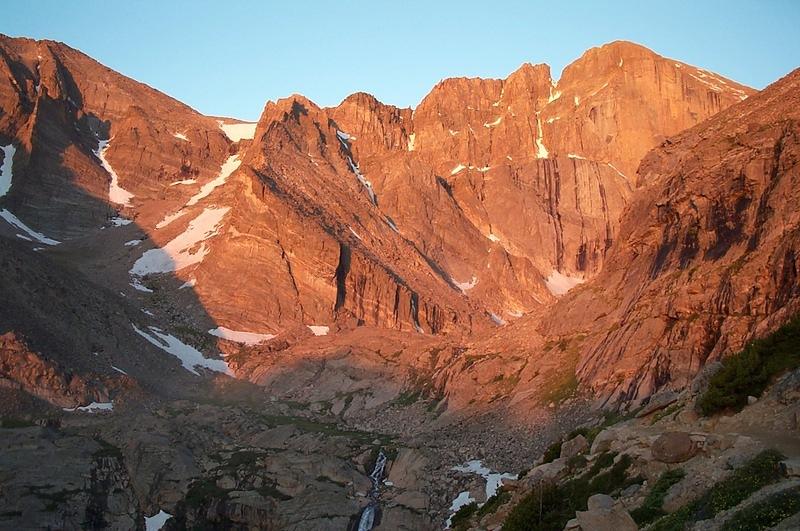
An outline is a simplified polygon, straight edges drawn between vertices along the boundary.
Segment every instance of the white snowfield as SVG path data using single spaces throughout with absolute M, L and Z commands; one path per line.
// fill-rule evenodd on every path
M 253 139 L 255 135 L 255 131 L 258 123 L 226 123 L 220 120 L 218 122 L 225 135 L 233 142 L 237 142 L 243 139 Z
M 149 517 L 145 517 L 145 525 L 146 531 L 160 531 L 168 519 L 172 517 L 172 515 L 162 510 L 160 510 L 156 515 Z
M 176 138 L 183 141 L 189 141 L 185 134 L 176 132 L 172 135 Z
M 193 206 L 213 192 L 218 187 L 225 183 L 230 175 L 240 166 L 241 162 L 238 157 L 238 155 L 232 155 L 222 164 L 218 177 L 202 186 L 198 192 L 187 201 L 186 206 Z
M 0 212 L 0 217 L 7 221 L 11 225 L 24 232 L 31 238 L 42 244 L 53 246 L 61 243 L 62 242 L 49 238 L 41 233 L 35 231 L 30 228 L 9 211 L 3 208 Z
M 86 406 L 80 406 L 72 408 L 61 408 L 65 411 L 70 412 L 78 411 L 87 412 L 93 413 L 99 411 L 109 411 L 113 410 L 113 401 L 109 402 L 93 402 Z
M 0 166 L 0 197 L 2 197 L 8 193 L 12 184 L 12 177 L 13 159 L 16 149 L 12 144 L 0 147 L 4 154 L 2 166 Z
M 492 472 L 489 468 L 485 467 L 480 460 L 471 460 L 463 465 L 453 467 L 452 470 L 479 475 L 486 480 L 485 492 L 487 500 L 496 494 L 504 479 L 515 480 L 518 478 L 518 474 Z
M 217 327 L 208 331 L 209 334 L 220 338 L 250 346 L 259 344 L 274 338 L 276 335 L 241 331 L 237 331 L 224 327 Z
M 205 358 L 201 352 L 194 348 L 182 342 L 173 336 L 164 332 L 160 329 L 152 326 L 149 327 L 150 332 L 143 331 L 138 328 L 132 323 L 131 325 L 135 331 L 149 342 L 164 351 L 178 358 L 186 370 L 194 374 L 199 375 L 195 367 L 203 367 L 218 372 L 231 375 L 231 372 L 226 362 L 222 360 L 212 359 Z
M 536 157 L 542 159 L 549 158 L 549 153 L 544 144 L 543 139 L 542 123 L 538 112 L 536 114 L 536 137 L 535 141 L 536 149 Z
M 474 288 L 478 283 L 478 279 L 474 274 L 469 282 L 459 282 L 454 279 L 453 280 L 454 285 L 460 289 L 464 293 Z
M 156 224 L 156 229 L 161 229 L 167 226 L 173 222 L 187 213 L 188 212 L 184 210 L 180 210 L 171 214 L 167 214 L 160 222 Z
M 463 465 L 452 467 L 452 470 L 464 473 L 479 475 L 486 480 L 485 493 L 487 500 L 496 494 L 504 479 L 514 480 L 518 479 L 518 475 L 509 473 L 497 473 L 484 466 L 480 460 L 471 460 Z M 446 528 L 449 529 L 452 522 L 452 517 L 460 508 L 469 504 L 476 500 L 470 496 L 470 491 L 462 491 L 458 495 L 451 504 L 450 511 L 450 515 L 446 523 Z M 483 505 L 479 503 L 479 507 Z
M 563 274 L 558 271 L 553 270 L 546 280 L 546 286 L 554 296 L 560 296 L 566 293 L 573 288 L 586 281 L 582 278 L 578 277 L 571 277 Z
M 119 183 L 119 177 L 106 158 L 105 154 L 109 146 L 110 140 L 98 140 L 98 147 L 94 152 L 100 161 L 102 166 L 111 177 L 111 182 L 109 188 L 109 199 L 111 202 L 125 206 L 129 206 L 131 201 L 135 196 L 131 193 L 121 187 Z
M 328 334 L 330 330 L 329 326 L 321 325 L 307 325 L 310 331 L 316 336 L 324 336 Z
M 225 214 L 229 211 L 229 206 L 220 208 L 205 208 L 202 213 L 192 220 L 185 231 L 169 242 L 164 247 L 148 250 L 136 261 L 131 269 L 130 273 L 137 276 L 143 276 L 147 274 L 173 272 L 201 262 L 210 250 L 204 242 L 217 234 Z

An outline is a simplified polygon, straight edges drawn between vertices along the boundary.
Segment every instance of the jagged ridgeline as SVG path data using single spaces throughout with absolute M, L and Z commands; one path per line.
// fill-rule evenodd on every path
M 788 476 L 796 475 L 797 387 L 795 345 L 798 286 L 798 121 L 800 73 L 792 73 L 760 92 L 632 43 L 616 42 L 586 51 L 554 79 L 547 65 L 524 64 L 504 79 L 456 78 L 443 80 L 414 108 L 397 108 L 361 92 L 325 109 L 299 94 L 266 104 L 257 123 L 203 115 L 159 91 L 120 74 L 62 43 L 0 37 L 0 471 L 0 527 L 159 529 L 437 529 L 442 527 L 492 529 L 603 529 L 594 518 L 615 518 L 615 529 L 721 520 L 732 529 L 789 514 L 797 499 Z M 744 473 L 760 494 L 734 487 Z

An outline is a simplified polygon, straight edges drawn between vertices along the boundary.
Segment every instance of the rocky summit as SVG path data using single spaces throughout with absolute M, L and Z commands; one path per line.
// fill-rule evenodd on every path
M 546 64 L 524 64 L 503 79 L 451 78 L 438 82 L 415 108 L 398 108 L 360 91 L 327 108 L 299 94 L 266 103 L 257 123 L 206 115 L 61 43 L 0 36 L 0 529 L 15 529 L 480 530 L 797 529 L 800 516 L 800 69 L 759 90 L 623 40 L 592 48 L 567 66 L 556 80 Z

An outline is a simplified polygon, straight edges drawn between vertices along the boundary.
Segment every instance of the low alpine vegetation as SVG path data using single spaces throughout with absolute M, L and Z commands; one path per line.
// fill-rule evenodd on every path
M 747 396 L 760 396 L 773 378 L 784 371 L 800 367 L 800 314 L 779 329 L 763 338 L 752 341 L 740 352 L 724 360 L 722 368 L 710 379 L 708 388 L 698 402 L 699 407 L 704 415 L 709 415 L 726 410 L 740 411 L 747 403 Z

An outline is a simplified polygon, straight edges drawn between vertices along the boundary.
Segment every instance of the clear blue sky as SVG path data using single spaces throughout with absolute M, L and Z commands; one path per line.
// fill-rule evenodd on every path
M 256 120 L 266 102 L 298 91 L 321 105 L 333 105 L 354 91 L 368 91 L 387 103 L 414 107 L 439 79 L 454 76 L 504 77 L 524 62 L 551 64 L 555 75 L 588 48 L 618 39 L 636 41 L 660 53 L 717 72 L 759 89 L 800 65 L 800 0 L 770 0 L 550 1 L 395 0 L 243 1 L 3 0 L 0 32 L 10 35 L 57 39 L 81 50 L 114 69 L 172 95 L 204 113 Z

